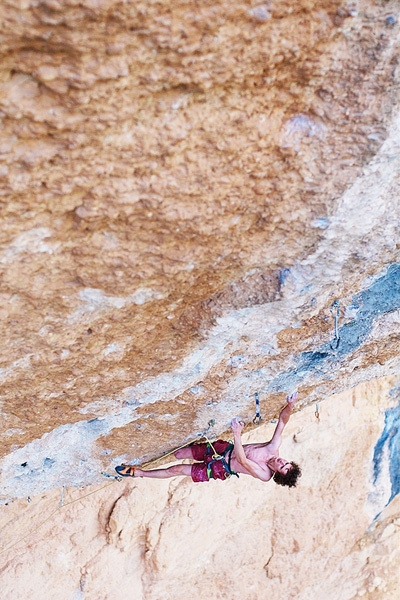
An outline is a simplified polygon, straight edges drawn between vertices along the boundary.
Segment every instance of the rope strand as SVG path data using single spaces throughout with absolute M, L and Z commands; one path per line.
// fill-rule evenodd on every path
M 63 508 L 81 500 L 108 487 L 116 482 L 114 481 L 109 483 L 96 490 L 90 492 L 80 497 L 65 503 L 61 504 L 61 501 L 55 510 L 50 513 L 42 522 L 22 537 L 18 539 L 10 545 L 6 546 L 0 550 L 0 554 L 12 548 L 24 540 L 28 537 L 33 534 L 40 528 L 49 520 L 51 519 L 56 512 Z
M 1 554 L 12 548 L 24 540 L 31 535 L 35 533 L 60 510 L 106 488 L 115 483 L 116 481 L 121 482 L 123 478 L 116 476 L 112 476 L 102 471 L 102 475 L 113 480 L 100 488 L 87 493 L 80 497 L 64 503 L 64 498 L 66 485 L 62 486 L 61 498 L 56 509 L 51 512 L 46 518 L 22 537 L 10 544 L 0 549 L 0 554 Z M 214 447 L 206 435 L 215 424 L 215 420 L 211 419 L 208 423 L 207 429 L 195 438 L 184 444 L 161 456 L 144 463 L 143 467 L 146 467 L 157 462 L 174 453 L 178 450 L 187 446 L 203 438 L 205 438 L 215 452 L 215 448 Z M 30 502 L 30 497 L 28 497 L 28 502 Z

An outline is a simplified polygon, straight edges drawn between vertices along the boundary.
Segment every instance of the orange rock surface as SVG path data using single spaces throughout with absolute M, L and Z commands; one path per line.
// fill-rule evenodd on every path
M 202 436 L 228 436 L 231 419 L 237 415 L 246 420 L 248 435 L 253 436 L 254 397 L 258 392 L 264 423 L 275 418 L 288 393 L 298 388 L 304 414 L 327 397 L 334 411 L 335 395 L 368 381 L 391 381 L 380 410 L 392 411 L 400 362 L 400 268 L 398 223 L 400 217 L 399 8 L 398 1 L 297 0 L 240 1 L 4 0 L 0 7 L 0 336 L 0 499 L 7 523 L 11 507 L 42 496 L 52 505 L 56 489 L 100 485 L 120 462 L 144 463 Z M 363 549 L 355 557 L 349 540 L 330 553 L 337 558 L 329 576 L 333 591 L 347 560 L 369 574 L 340 596 L 378 598 L 391 591 L 390 576 L 373 579 Z M 152 571 L 166 570 L 187 592 L 195 580 L 171 569 L 167 549 L 181 515 L 177 509 L 174 526 L 145 576 L 133 574 L 140 594 L 156 600 L 178 593 L 160 577 L 150 594 Z M 259 566 L 279 597 L 319 598 L 322 588 L 290 575 L 284 585 L 278 562 L 264 554 Z M 173 512 L 173 493 L 197 494 L 186 483 L 166 483 L 149 516 L 151 544 L 159 544 L 155 528 L 167 528 L 155 507 L 161 504 Z M 250 565 L 240 586 L 230 576 L 220 593 L 245 598 L 261 597 L 251 587 Z M 100 587 L 86 597 L 85 582 L 78 585 L 75 570 L 66 598 L 100 600 Z M 378 540 L 376 529 L 365 530 L 372 518 L 358 515 L 354 540 Z M 203 565 L 201 575 L 225 548 L 210 554 L 204 541 L 204 550 L 190 557 Z M 239 550 L 236 530 L 232 563 L 239 568 L 239 557 L 253 549 L 250 533 Z M 358 433 L 370 467 L 379 431 L 370 438 Z M 338 509 L 340 494 L 365 496 L 365 486 L 336 491 L 330 502 Z M 311 526 L 314 502 L 311 484 L 301 501 L 308 506 L 304 522 Z M 330 525 L 310 547 L 309 565 L 329 532 Z M 146 545 L 127 541 L 123 548 L 145 557 Z M 104 597 L 113 600 L 123 578 L 120 573 Z M 299 538 L 273 554 L 298 553 Z M 202 536 L 196 501 L 188 513 Z M 242 509 L 238 495 L 239 522 L 250 518 L 247 500 Z M 392 519 L 396 499 L 390 500 L 382 519 Z M 118 524 L 106 534 L 118 549 Z M 122 521 L 135 513 L 135 500 L 129 500 Z M 117 513 L 134 491 L 125 486 Z M 74 566 L 95 559 L 75 554 Z M 12 561 L 9 572 L 15 580 L 19 567 Z M 382 554 L 387 558 L 393 550 L 384 542 Z M 324 446 L 327 456 L 333 452 L 332 439 Z M 256 545 L 270 544 L 261 533 Z M 317 509 L 330 514 L 322 499 Z M 116 501 L 110 489 L 105 504 Z M 134 524 L 126 539 L 138 535 Z M 297 572 L 302 561 L 287 566 Z M 38 583 L 51 568 L 41 569 Z M 279 530 L 288 526 L 281 514 Z M 95 540 L 97 519 L 89 536 Z M 87 537 L 75 543 L 91 546 Z

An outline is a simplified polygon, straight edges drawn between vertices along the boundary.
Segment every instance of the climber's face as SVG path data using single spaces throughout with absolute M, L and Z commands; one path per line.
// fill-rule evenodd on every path
M 285 459 L 280 457 L 273 456 L 275 457 L 271 457 L 267 462 L 267 465 L 270 467 L 272 471 L 282 473 L 280 474 L 285 475 L 293 468 L 291 462 L 289 462 Z

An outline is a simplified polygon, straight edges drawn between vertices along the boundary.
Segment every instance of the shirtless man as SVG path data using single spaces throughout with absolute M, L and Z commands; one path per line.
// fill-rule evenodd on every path
M 241 434 L 245 424 L 237 419 L 233 419 L 231 424 L 234 440 L 234 444 L 221 440 L 210 443 L 195 444 L 180 449 L 175 452 L 176 459 L 190 459 L 201 462 L 190 464 L 179 464 L 166 468 L 149 470 L 145 470 L 129 465 L 123 465 L 116 467 L 117 474 L 126 477 L 144 477 L 161 479 L 179 476 L 190 476 L 194 482 L 208 481 L 212 479 L 226 479 L 233 475 L 241 473 L 249 475 L 266 482 L 273 478 L 276 483 L 285 486 L 294 487 L 301 472 L 300 468 L 296 463 L 287 461 L 279 456 L 279 450 L 282 440 L 282 432 L 290 417 L 293 406 L 298 397 L 296 392 L 286 398 L 287 403 L 280 413 L 278 423 L 272 438 L 269 442 L 248 444 L 242 445 Z

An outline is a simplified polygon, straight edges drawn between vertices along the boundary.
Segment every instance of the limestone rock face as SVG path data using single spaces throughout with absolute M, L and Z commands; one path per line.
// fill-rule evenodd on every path
M 399 227 L 400 215 L 399 6 L 397 0 L 255 0 L 176 1 L 158 0 L 3 0 L 0 7 L 0 267 L 1 285 L 0 412 L 1 596 L 6 600 L 18 597 L 33 600 L 160 600 L 198 598 L 329 600 L 394 600 L 398 584 L 398 562 L 400 287 Z M 268 440 L 286 394 L 298 388 L 299 406 L 288 427 L 282 454 L 303 464 L 301 486 L 292 491 L 248 478 L 195 486 L 189 479 L 124 481 L 105 479 L 120 462 L 143 463 L 157 459 L 203 435 L 228 437 L 231 418 L 238 415 L 247 422 L 246 441 Z M 260 399 L 262 427 L 252 425 L 256 392 Z
M 1 37 L 1 279 L 1 501 L 30 496 L 61 485 L 78 486 L 97 483 L 121 461 L 144 462 L 208 432 L 212 435 L 224 434 L 236 413 L 251 423 L 255 393 L 259 392 L 264 421 L 276 416 L 287 392 L 299 388 L 302 406 L 372 378 L 393 374 L 399 367 L 400 292 L 399 213 L 400 116 L 398 112 L 399 34 L 396 2 L 300 1 L 294 2 L 122 2 L 111 0 L 5 0 L 0 7 Z

